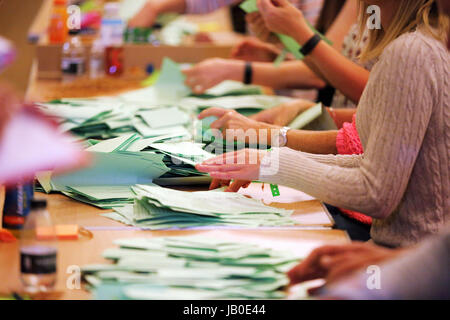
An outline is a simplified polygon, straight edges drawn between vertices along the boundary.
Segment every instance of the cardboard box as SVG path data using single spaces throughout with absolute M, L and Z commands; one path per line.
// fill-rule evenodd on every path
M 124 45 L 124 65 L 125 69 L 136 67 L 144 69 L 151 63 L 155 68 L 159 68 L 164 57 L 168 57 L 177 62 L 184 63 L 197 63 L 209 58 L 215 57 L 224 58 L 229 58 L 232 50 L 232 45 L 199 44 L 186 46 L 158 46 L 134 44 Z M 38 70 L 38 79 L 57 79 L 61 78 L 61 57 L 62 45 L 55 45 L 46 44 L 44 45 L 38 45 L 36 49 L 36 54 Z M 90 52 L 90 46 L 86 46 L 86 52 Z

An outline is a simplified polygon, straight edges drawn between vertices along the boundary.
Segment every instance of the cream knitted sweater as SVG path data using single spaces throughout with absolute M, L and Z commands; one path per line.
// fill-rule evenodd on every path
M 370 78 L 359 104 L 357 114 L 357 127 L 364 150 L 364 155 L 354 156 L 313 155 L 285 148 L 275 149 L 262 159 L 259 180 L 294 187 L 333 205 L 365 213 L 374 218 L 371 233 L 372 238 L 376 243 L 389 246 L 405 246 L 417 242 L 429 234 L 438 232 L 450 215 L 449 195 L 450 185 L 449 155 L 450 151 L 450 56 L 443 44 L 419 31 L 401 35 L 387 47 L 372 70 Z

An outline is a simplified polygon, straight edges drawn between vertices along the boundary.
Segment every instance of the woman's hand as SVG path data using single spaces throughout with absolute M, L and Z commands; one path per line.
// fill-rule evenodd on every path
M 131 28 L 140 28 L 151 27 L 155 22 L 159 14 L 160 9 L 159 8 L 158 2 L 155 3 L 154 1 L 148 1 L 144 7 L 132 18 L 128 21 L 128 26 Z
M 258 0 L 258 8 L 266 27 L 272 32 L 286 35 L 291 37 L 303 44 L 307 42 L 314 34 L 307 24 L 302 12 L 296 8 L 287 0 Z
M 4 129 L 9 121 L 16 112 L 22 107 L 22 103 L 12 88 L 8 85 L 0 84 L 0 139 Z
M 184 70 L 183 72 L 186 76 L 186 85 L 190 87 L 195 94 L 202 94 L 207 90 L 217 85 L 225 80 L 231 80 L 242 81 L 244 74 L 245 64 L 241 61 L 231 60 L 227 59 L 213 58 L 201 62 L 189 69 Z
M 209 190 L 212 190 L 223 187 L 227 187 L 224 192 L 237 192 L 242 188 L 246 188 L 250 185 L 251 181 L 235 180 L 234 181 L 228 180 L 213 179 L 209 188 Z
M 233 49 L 231 55 L 232 58 L 235 59 L 247 61 L 262 62 L 273 62 L 281 52 L 275 45 L 264 42 L 254 37 L 250 37 L 243 40 L 237 45 Z
M 234 152 L 226 153 L 220 156 L 208 160 L 196 166 L 196 169 L 201 172 L 209 173 L 212 178 L 223 180 L 236 180 L 253 181 L 259 179 L 259 173 L 262 160 L 267 153 L 267 151 L 252 149 L 244 149 Z
M 246 15 L 246 20 L 250 34 L 256 37 L 263 42 L 267 42 L 275 44 L 279 44 L 280 42 L 277 36 L 274 35 L 266 26 L 262 16 L 259 12 L 255 12 Z
M 354 272 L 359 270 L 372 264 L 376 264 L 386 260 L 391 259 L 404 252 L 404 250 L 396 250 L 388 249 L 371 244 L 354 242 L 356 243 L 344 245 L 329 245 L 320 247 L 312 251 L 308 257 L 298 265 L 288 272 L 291 284 L 295 284 L 316 279 L 325 278 L 327 285 L 350 275 Z
M 224 138 L 228 141 L 238 141 L 245 142 L 250 144 L 255 143 L 270 145 L 271 131 L 280 129 L 280 127 L 262 122 L 259 122 L 244 116 L 233 110 L 214 107 L 205 110 L 199 114 L 198 119 L 202 119 L 213 116 L 219 118 L 211 124 L 210 128 L 221 130 Z M 262 141 L 263 135 L 266 139 L 266 141 Z
M 260 112 L 250 117 L 253 120 L 266 123 L 273 125 L 282 127 L 287 126 L 300 114 L 316 104 L 313 102 L 301 99 L 300 99 L 285 103 L 273 108 L 266 110 Z

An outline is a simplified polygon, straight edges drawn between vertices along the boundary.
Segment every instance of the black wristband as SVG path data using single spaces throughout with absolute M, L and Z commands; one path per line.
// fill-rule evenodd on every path
M 320 35 L 316 34 L 311 38 L 311 39 L 306 42 L 300 50 L 301 53 L 305 56 L 306 56 L 312 52 L 321 40 L 321 39 Z
M 251 62 L 247 62 L 245 63 L 244 80 L 244 84 L 251 84 L 253 80 L 253 71 L 252 64 Z

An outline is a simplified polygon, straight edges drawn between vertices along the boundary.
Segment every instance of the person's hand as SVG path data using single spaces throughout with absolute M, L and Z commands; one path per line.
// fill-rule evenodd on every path
M 370 265 L 380 263 L 386 260 L 394 258 L 405 251 L 403 250 L 394 250 L 385 248 L 370 244 L 355 242 L 354 243 L 345 245 L 329 245 L 320 247 L 312 251 L 308 257 L 298 265 L 288 272 L 291 284 L 295 284 L 311 280 L 323 278 L 326 280 L 326 284 L 332 283 L 350 275 L 356 271 L 360 270 Z
M 242 188 L 246 188 L 250 185 L 251 181 L 235 180 L 233 181 L 229 180 L 213 179 L 210 185 L 209 190 L 212 190 L 223 187 L 227 187 L 224 192 L 237 192 Z
M 158 1 L 148 1 L 144 7 L 132 18 L 128 22 L 128 26 L 131 28 L 144 28 L 153 26 L 160 12 Z
M 257 0 L 258 8 L 267 29 L 272 32 L 290 36 L 297 40 L 300 35 L 302 39 L 301 45 L 314 35 L 313 31 L 308 26 L 302 12 L 295 7 L 287 0 Z
M 256 37 L 261 41 L 276 44 L 280 43 L 278 37 L 271 32 L 266 26 L 262 16 L 259 12 L 255 12 L 246 15 L 246 20 L 250 34 Z
M 237 44 L 233 49 L 231 55 L 232 58 L 235 59 L 247 61 L 262 62 L 270 62 L 274 61 L 281 52 L 275 45 L 267 43 L 252 37 L 248 37 Z
M 249 143 L 253 143 L 270 144 L 271 134 L 271 130 L 279 130 L 280 128 L 276 126 L 262 122 L 259 122 L 244 116 L 233 110 L 226 109 L 215 107 L 204 110 L 200 113 L 198 117 L 200 120 L 208 117 L 217 117 L 218 119 L 211 124 L 210 128 L 221 130 L 223 137 L 228 141 L 239 141 Z M 265 130 L 266 141 L 261 141 L 261 137 Z
M 260 112 L 250 117 L 253 120 L 266 123 L 273 125 L 282 127 L 287 126 L 300 114 L 316 104 L 312 102 L 307 100 L 300 99 L 291 101 L 269 109 Z
M 207 160 L 200 164 L 196 165 L 196 169 L 201 172 L 209 173 L 212 178 L 222 180 L 234 180 L 253 181 L 258 179 L 262 159 L 265 157 L 268 151 L 253 149 L 244 149 L 234 152 L 226 153 L 217 157 Z
M 186 85 L 190 87 L 195 94 L 202 94 L 207 90 L 219 84 L 225 80 L 232 80 L 241 81 L 243 77 L 245 65 L 242 61 L 235 61 L 227 59 L 213 58 L 212 59 L 208 59 L 201 62 L 191 68 L 183 70 L 183 72 L 186 76 Z
M 22 101 L 18 97 L 13 89 L 8 85 L 0 84 L 0 139 L 7 124 L 12 117 L 18 110 L 22 108 Z

